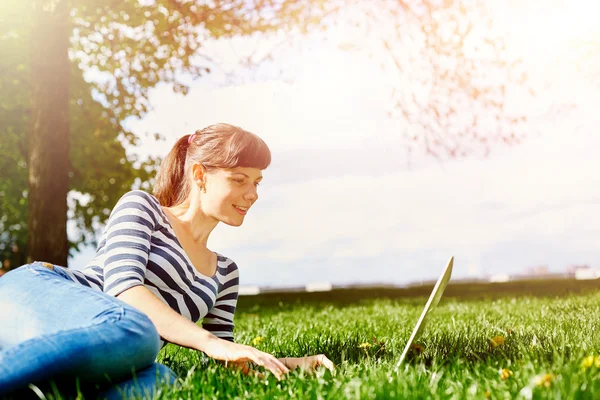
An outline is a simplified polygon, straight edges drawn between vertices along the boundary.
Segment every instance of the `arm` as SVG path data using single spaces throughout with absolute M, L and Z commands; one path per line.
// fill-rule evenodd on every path
M 286 373 L 292 369 L 300 368 L 309 372 L 321 365 L 333 372 L 335 368 L 332 362 L 323 355 L 295 358 L 282 358 L 277 360 L 283 365 L 274 367 L 263 360 L 238 355 L 240 350 L 249 350 L 264 354 L 265 356 L 273 357 L 267 353 L 263 353 L 251 347 L 239 345 L 218 337 L 178 314 L 155 296 L 145 286 L 136 286 L 120 294 L 118 298 L 146 314 L 154 324 L 161 337 L 172 343 L 201 351 L 211 357 L 224 362 L 226 366 L 238 369 L 245 374 L 256 373 L 251 368 L 249 362 L 253 362 L 269 369 L 279 377 L 281 372 Z
M 158 298 L 144 286 L 135 286 L 121 293 L 118 298 L 146 314 L 155 326 L 160 336 L 167 341 L 181 346 L 198 350 L 208 353 L 207 348 L 221 340 L 216 336 L 187 319 L 176 312 Z
M 239 286 L 239 271 L 237 266 L 233 261 L 227 266 L 227 271 L 221 285 L 214 305 L 204 318 L 202 324 L 203 328 L 209 331 L 218 337 L 233 342 L 234 340 L 234 324 L 233 320 L 238 298 Z
M 202 351 L 213 359 L 235 362 L 252 361 L 269 369 L 279 378 L 289 370 L 271 355 L 250 347 L 229 342 L 221 339 L 183 317 L 164 303 L 144 286 L 144 281 L 150 250 L 151 237 L 157 223 L 149 196 L 143 192 L 135 191 L 126 194 L 120 199 L 110 215 L 107 225 L 105 250 L 106 256 L 103 270 L 104 274 L 104 291 L 108 294 L 116 297 L 145 313 L 154 324 L 160 336 L 173 343 Z
M 213 359 L 238 364 L 251 361 L 268 369 L 276 375 L 279 380 L 288 370 L 284 365 L 271 355 L 260 351 L 252 347 L 238 344 L 221 339 L 180 315 L 159 299 L 144 286 L 135 286 L 121 293 L 118 298 L 146 314 L 155 326 L 160 336 L 172 343 L 201 351 Z

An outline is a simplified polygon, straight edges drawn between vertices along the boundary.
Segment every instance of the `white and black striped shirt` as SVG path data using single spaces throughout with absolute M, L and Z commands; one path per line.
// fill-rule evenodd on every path
M 135 189 L 123 195 L 112 211 L 94 257 L 83 270 L 79 271 L 63 268 L 59 268 L 74 281 L 114 296 L 137 285 L 145 285 L 151 292 L 177 312 L 195 323 L 203 318 L 202 326 L 220 338 L 233 341 L 233 317 L 237 302 L 239 285 L 239 275 L 237 265 L 229 259 L 217 253 L 217 273 L 211 277 L 205 276 L 196 270 L 180 244 L 157 199 L 148 193 Z

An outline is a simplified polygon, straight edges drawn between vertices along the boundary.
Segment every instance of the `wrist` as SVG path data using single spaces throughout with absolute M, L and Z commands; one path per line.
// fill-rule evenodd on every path
M 296 360 L 296 358 L 289 357 L 286 357 L 282 358 L 277 359 L 283 364 L 287 367 L 285 368 L 292 369 L 295 365 L 294 360 Z
M 210 349 L 214 348 L 214 346 L 219 344 L 220 339 L 208 331 L 204 331 L 197 337 L 196 342 L 196 347 L 195 345 L 196 350 L 202 351 L 208 355 L 210 353 Z

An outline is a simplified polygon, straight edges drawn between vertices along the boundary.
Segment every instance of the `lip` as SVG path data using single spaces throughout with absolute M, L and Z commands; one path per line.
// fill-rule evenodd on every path
M 233 208 L 241 215 L 246 215 L 248 211 L 249 210 L 244 211 L 240 210 L 236 205 L 233 205 Z

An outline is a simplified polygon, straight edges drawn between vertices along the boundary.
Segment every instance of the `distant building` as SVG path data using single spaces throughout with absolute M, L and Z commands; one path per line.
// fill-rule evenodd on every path
M 573 265 L 568 268 L 569 274 L 578 280 L 589 280 L 596 279 L 600 277 L 600 270 L 596 268 L 592 268 L 587 265 Z
M 260 288 L 257 286 L 241 285 L 243 286 L 240 286 L 238 291 L 239 295 L 258 295 L 260 292 Z
M 494 274 L 496 275 L 492 275 L 489 279 L 489 282 L 496 283 L 509 282 L 511 278 L 510 275 L 506 274 Z
M 312 282 L 314 283 L 310 283 L 306 284 L 305 289 L 306 292 L 318 292 L 331 291 L 332 289 L 332 284 L 328 282 Z
M 540 265 L 536 266 L 527 268 L 526 272 L 521 274 L 516 274 L 511 276 L 511 280 L 540 280 L 559 279 L 563 279 L 571 277 L 568 273 L 562 272 L 551 272 L 547 265 Z

